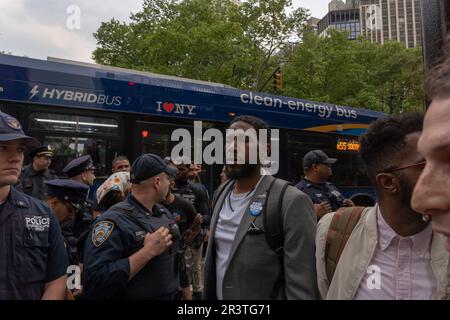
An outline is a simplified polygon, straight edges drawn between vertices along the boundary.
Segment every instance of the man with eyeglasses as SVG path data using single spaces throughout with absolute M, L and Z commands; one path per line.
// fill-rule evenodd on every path
M 327 181 L 332 176 L 332 165 L 338 160 L 334 158 L 329 158 L 325 152 L 321 150 L 312 150 L 305 155 L 303 159 L 303 164 L 304 176 L 300 182 L 295 186 L 299 189 L 307 194 L 312 200 L 314 205 L 314 209 L 318 219 L 327 213 L 335 211 L 341 207 L 347 207 L 354 206 L 353 202 L 349 199 L 345 199 L 345 198 L 334 184 Z
M 316 239 L 316 253 L 319 290 L 323 299 L 401 300 L 432 299 L 441 299 L 445 297 L 449 256 L 443 247 L 444 237 L 434 233 L 428 220 L 413 210 L 410 204 L 413 190 L 425 164 L 423 156 L 418 153 L 417 144 L 422 128 L 423 116 L 419 114 L 405 114 L 381 118 L 375 121 L 361 138 L 360 155 L 367 168 L 368 175 L 377 195 L 378 201 L 374 207 L 366 208 L 362 211 L 358 221 L 347 236 L 348 240 L 341 249 L 341 254 L 330 280 L 327 274 L 327 255 L 330 249 L 327 239 L 335 213 L 325 215 L 319 223 Z

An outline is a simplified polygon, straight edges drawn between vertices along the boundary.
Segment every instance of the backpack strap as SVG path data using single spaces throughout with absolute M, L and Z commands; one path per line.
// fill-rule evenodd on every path
M 264 207 L 263 216 L 264 214 L 264 227 L 266 240 L 269 246 L 275 253 L 278 257 L 280 262 L 280 273 L 277 280 L 274 285 L 270 297 L 272 299 L 276 299 L 278 293 L 284 282 L 284 232 L 283 227 L 282 204 L 285 192 L 288 186 L 292 185 L 290 182 L 280 179 L 275 178 L 271 183 L 268 189 L 266 201 Z
M 281 179 L 275 178 L 271 183 L 268 189 L 267 194 L 266 202 L 264 206 L 264 227 L 267 243 L 280 259 L 282 259 L 284 254 L 283 250 L 284 240 L 282 208 L 282 203 L 285 192 L 288 186 L 293 184 Z
M 336 211 L 333 217 L 326 237 L 325 256 L 326 271 L 328 279 L 331 282 L 337 266 L 341 255 L 350 236 L 354 228 L 358 222 L 365 207 L 342 207 Z

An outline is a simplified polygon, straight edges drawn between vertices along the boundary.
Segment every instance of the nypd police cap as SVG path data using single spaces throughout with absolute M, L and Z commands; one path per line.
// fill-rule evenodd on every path
M 37 147 L 41 144 L 35 139 L 26 135 L 25 134 L 19 121 L 15 118 L 5 113 L 0 112 L 0 141 L 3 142 L 23 139 L 27 146 L 33 147 Z
M 30 156 L 33 158 L 36 156 L 47 156 L 51 157 L 53 156 L 53 152 L 50 146 L 41 146 L 39 147 L 34 149 L 30 152 Z
M 329 164 L 329 165 L 334 164 L 337 160 L 338 159 L 328 157 L 328 156 L 324 151 L 320 150 L 314 150 L 309 152 L 304 156 L 303 161 L 303 166 L 304 168 L 308 168 L 312 166 L 314 164 L 320 163 Z
M 93 170 L 97 169 L 93 166 L 93 161 L 90 155 L 87 155 L 76 158 L 67 164 L 63 169 L 63 173 L 67 175 L 70 178 L 74 177 L 86 171 Z
M 166 164 L 166 162 L 160 157 L 158 155 L 147 153 L 140 156 L 134 161 L 132 165 L 131 176 L 131 182 L 137 184 L 141 182 L 157 175 L 164 172 L 170 176 L 176 176 L 178 170 Z
M 62 201 L 65 201 L 69 203 L 74 207 L 79 210 L 85 205 L 86 201 L 88 195 L 89 187 L 83 183 L 76 181 L 68 179 L 55 179 L 51 180 L 45 181 L 48 189 L 48 195 L 51 197 L 55 197 Z

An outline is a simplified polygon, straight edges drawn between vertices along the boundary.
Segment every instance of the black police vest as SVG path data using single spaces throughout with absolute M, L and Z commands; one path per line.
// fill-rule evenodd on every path
M 300 190 L 304 192 L 310 197 L 314 204 L 318 204 L 327 201 L 329 202 L 333 212 L 340 208 L 344 206 L 345 199 L 343 195 L 339 191 L 335 185 L 329 182 L 326 182 L 322 184 L 314 184 L 304 178 L 295 186 Z
M 172 246 L 162 254 L 151 259 L 138 274 L 135 275 L 128 283 L 123 298 L 128 299 L 170 299 L 178 291 L 179 285 L 179 269 L 178 265 L 179 253 L 179 240 L 175 239 Z M 139 227 L 147 232 L 152 232 L 158 229 L 162 226 L 171 229 L 176 224 L 163 213 L 156 222 L 152 223 L 151 228 L 138 220 L 139 210 L 135 207 L 126 201 L 122 201 L 114 206 L 114 211 L 128 215 Z M 143 241 L 138 248 L 135 248 L 130 252 L 126 254 L 130 256 L 143 247 Z

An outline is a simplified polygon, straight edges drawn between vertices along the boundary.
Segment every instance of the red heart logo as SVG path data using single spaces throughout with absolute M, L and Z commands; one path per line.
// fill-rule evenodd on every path
M 163 109 L 167 112 L 169 113 L 173 111 L 175 107 L 173 103 L 164 103 L 163 105 Z

